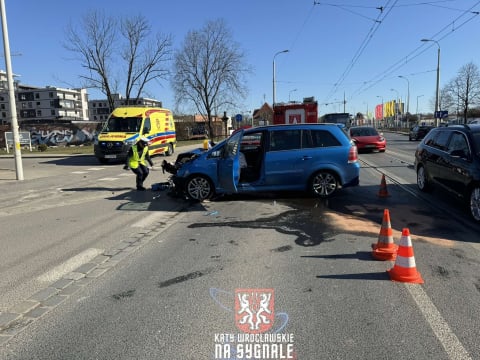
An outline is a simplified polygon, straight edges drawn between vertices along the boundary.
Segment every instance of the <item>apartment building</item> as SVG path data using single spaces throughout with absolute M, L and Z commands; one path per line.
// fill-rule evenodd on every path
M 81 121 L 89 121 L 88 108 L 88 95 L 86 89 L 68 89 L 49 86 L 43 88 L 27 86 L 19 84 L 16 91 L 17 103 L 17 113 L 19 122 L 34 120 L 40 122 L 48 122 L 54 120 Z
M 17 117 L 20 126 L 22 122 L 52 122 L 60 120 L 73 121 L 89 121 L 88 104 L 88 95 L 86 89 L 69 89 L 50 86 L 44 87 L 38 87 L 21 84 L 17 81 L 14 81 L 14 87 Z M 7 77 L 5 71 L 0 71 L 0 120 L 2 124 L 11 124 L 11 115 L 9 98 Z
M 99 121 L 101 122 L 107 120 L 109 114 L 114 110 L 109 107 L 108 99 L 103 99 L 101 100 L 90 100 L 88 104 L 89 108 L 89 117 L 91 121 Z M 113 94 L 114 102 L 114 108 L 127 105 L 130 106 L 134 105 L 139 106 L 158 107 L 162 107 L 162 102 L 154 99 L 144 98 L 139 98 L 134 100 L 130 99 L 128 100 L 119 94 Z
M 89 121 L 100 122 L 105 121 L 113 110 L 109 106 L 107 99 L 97 100 L 89 100 L 86 89 L 70 89 L 51 86 L 43 87 L 32 86 L 21 84 L 17 81 L 14 81 L 14 86 L 17 116 L 19 126 L 22 122 L 29 123 L 45 123 L 79 121 Z M 5 71 L 0 70 L 0 125 L 4 125 L 11 124 L 11 115 L 9 99 L 7 75 Z M 142 98 L 127 101 L 125 98 L 118 94 L 114 94 L 114 107 L 129 105 L 134 105 L 156 107 L 162 107 L 162 102 L 154 99 Z

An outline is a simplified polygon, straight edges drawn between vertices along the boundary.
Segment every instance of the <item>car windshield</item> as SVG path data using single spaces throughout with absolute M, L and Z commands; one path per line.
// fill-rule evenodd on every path
M 142 121 L 142 117 L 121 117 L 111 116 L 108 120 L 104 125 L 102 131 L 107 132 L 139 132 Z
M 374 136 L 378 134 L 376 130 L 374 128 L 362 127 L 360 128 L 351 128 L 350 132 L 351 136 Z

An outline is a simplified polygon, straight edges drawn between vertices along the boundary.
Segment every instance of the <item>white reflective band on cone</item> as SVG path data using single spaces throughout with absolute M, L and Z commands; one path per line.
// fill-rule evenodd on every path
M 397 254 L 395 265 L 402 267 L 409 268 L 415 268 L 416 266 L 414 257 L 406 257 L 400 256 Z

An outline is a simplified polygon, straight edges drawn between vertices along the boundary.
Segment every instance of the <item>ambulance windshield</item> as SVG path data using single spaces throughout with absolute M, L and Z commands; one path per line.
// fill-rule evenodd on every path
M 117 117 L 112 115 L 107 121 L 104 125 L 102 131 L 105 132 L 130 132 L 135 133 L 140 131 L 141 121 L 142 123 L 142 117 Z

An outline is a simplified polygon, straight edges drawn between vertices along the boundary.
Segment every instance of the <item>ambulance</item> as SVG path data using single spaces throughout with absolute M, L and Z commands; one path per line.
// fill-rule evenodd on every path
M 176 145 L 176 135 L 174 119 L 171 111 L 167 109 L 161 108 L 138 106 L 128 106 L 124 107 L 119 107 L 114 110 L 104 124 L 94 144 L 94 153 L 97 159 L 102 163 L 125 161 L 130 147 L 136 143 L 138 139 L 144 137 L 148 139 L 148 146 L 150 156 L 161 154 L 169 156 L 174 153 Z

